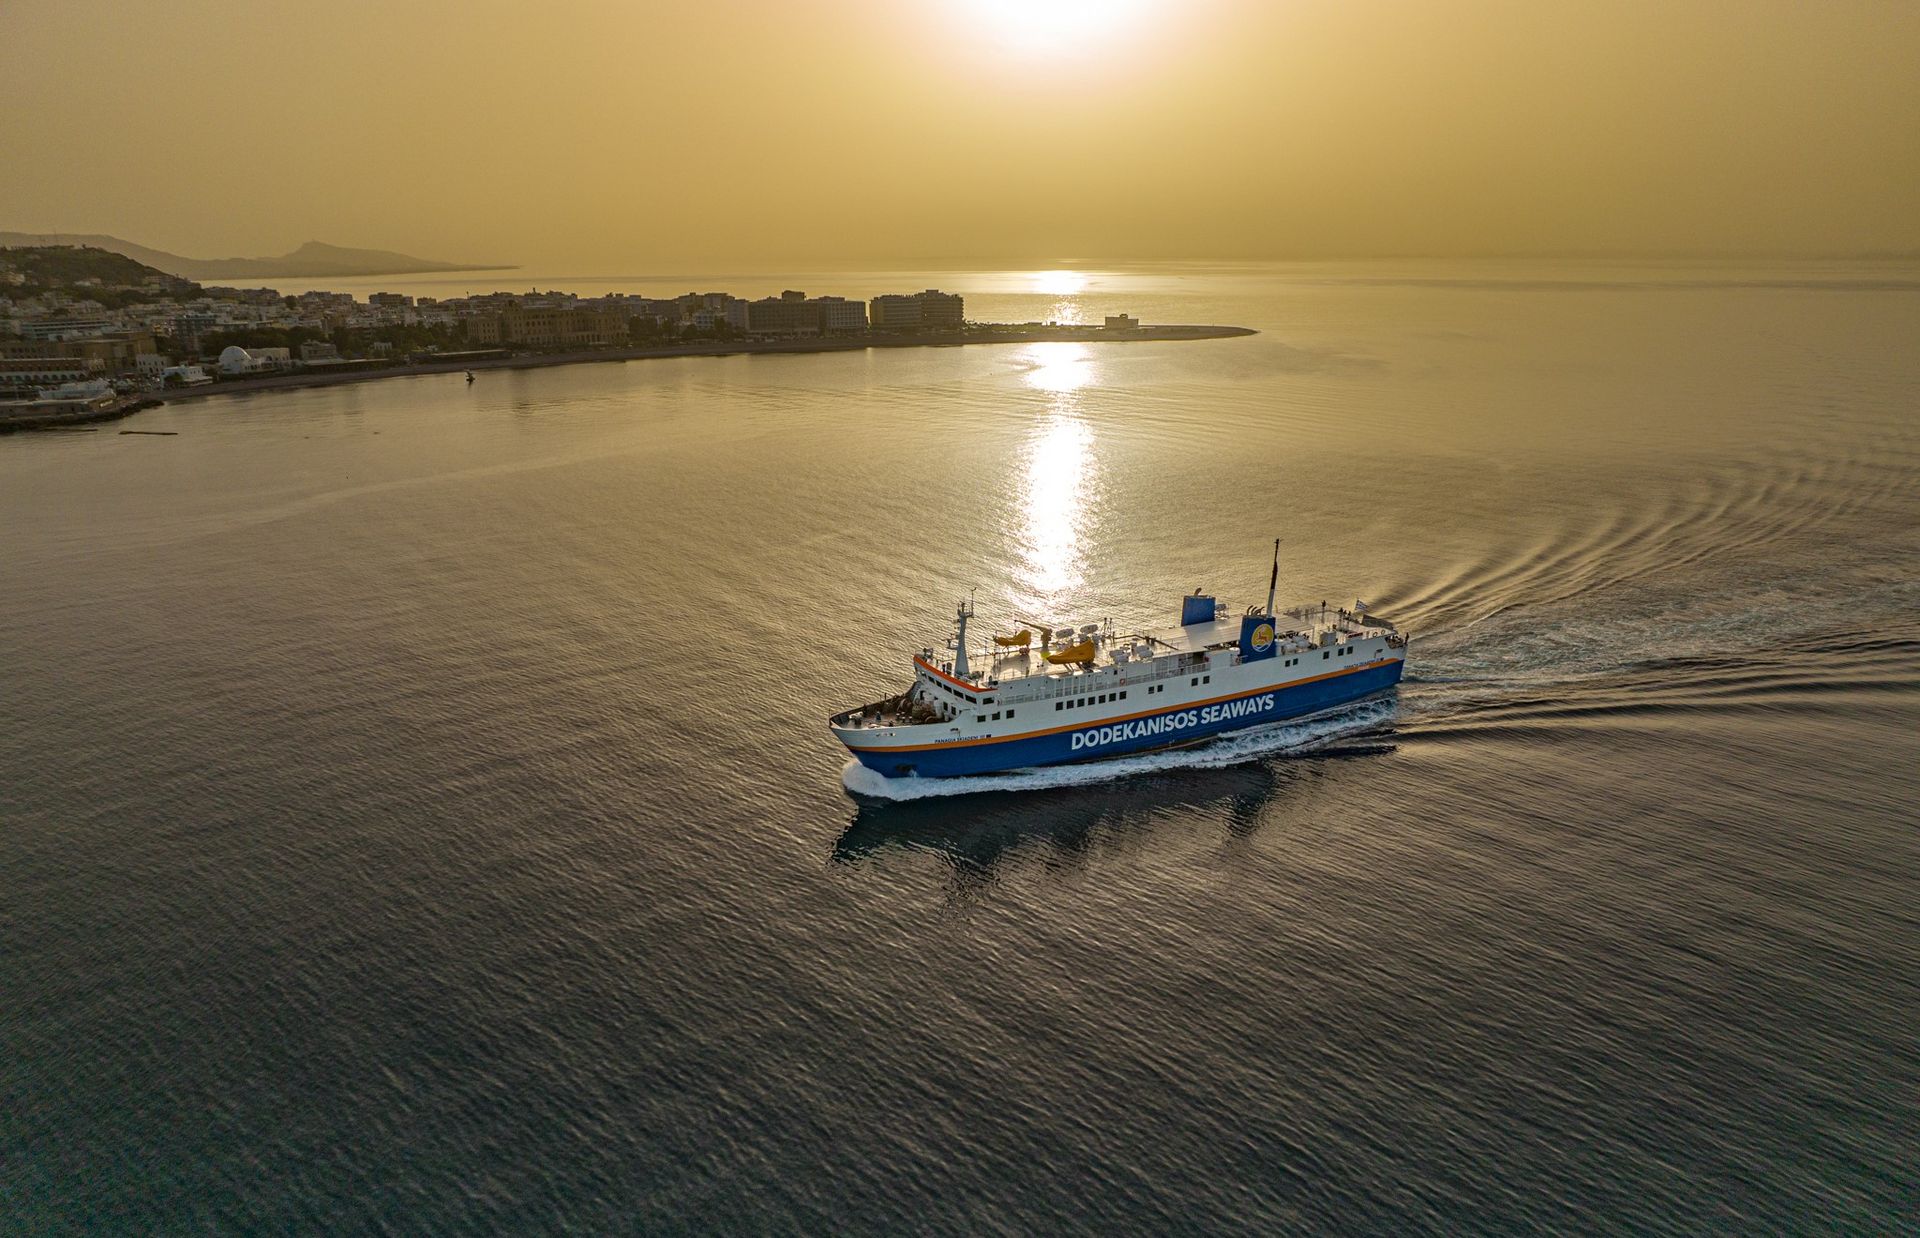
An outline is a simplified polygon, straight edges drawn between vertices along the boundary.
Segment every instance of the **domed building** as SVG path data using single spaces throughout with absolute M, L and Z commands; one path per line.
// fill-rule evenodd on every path
M 230 345 L 221 352 L 217 362 L 217 367 L 222 374 L 232 375 L 250 373 L 260 368 L 259 364 L 246 349 L 237 345 Z

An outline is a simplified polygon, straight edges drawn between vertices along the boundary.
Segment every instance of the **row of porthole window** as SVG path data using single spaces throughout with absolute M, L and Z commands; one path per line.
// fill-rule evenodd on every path
M 1211 674 L 1190 678 L 1190 686 L 1198 686 L 1204 683 L 1211 683 Z
M 1009 720 L 1015 717 L 1016 711 L 1011 708 L 1005 711 L 1005 717 Z M 977 722 L 983 723 L 989 721 L 989 716 L 985 714 L 977 715 Z M 991 715 L 991 720 L 1000 720 L 1002 716 L 1001 712 L 997 711 Z
M 1127 699 L 1128 694 L 1125 690 L 1115 693 L 1103 694 L 1067 701 L 1056 702 L 1055 707 L 1056 711 L 1072 708 L 1080 708 L 1090 704 L 1102 704 Z

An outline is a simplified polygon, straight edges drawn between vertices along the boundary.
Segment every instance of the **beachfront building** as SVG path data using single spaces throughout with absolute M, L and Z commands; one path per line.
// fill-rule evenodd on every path
M 935 288 L 914 294 L 892 294 L 875 297 L 870 303 L 872 327 L 881 330 L 936 328 L 958 328 L 964 324 L 963 298 L 959 295 L 943 293 Z
M 133 373 L 138 367 L 138 357 L 157 351 L 151 331 L 118 331 L 70 339 L 34 339 L 0 340 L 0 359 L 17 360 L 42 360 L 56 358 L 80 358 L 93 371 L 119 375 Z
M 42 388 L 87 380 L 96 375 L 83 359 L 76 357 L 55 357 L 51 358 L 0 358 L 0 394 L 12 398 L 30 395 Z
M 810 304 L 802 291 L 786 290 L 778 297 L 769 297 L 747 303 L 746 330 L 752 334 L 817 334 L 820 330 L 820 313 L 818 307 Z
M 599 310 L 529 306 L 510 302 L 494 314 L 476 314 L 464 319 L 468 342 L 477 346 L 515 346 L 537 348 L 582 348 L 626 343 L 628 336 L 628 321 L 623 314 Z
M 673 300 L 679 311 L 679 322 L 701 328 L 707 328 L 724 323 L 741 332 L 749 330 L 749 302 L 722 292 L 683 294 Z
M 807 298 L 803 292 L 787 289 L 778 298 L 770 297 L 747 303 L 747 330 L 754 334 L 814 334 L 863 330 L 868 326 L 865 302 L 834 296 Z
M 257 358 L 246 349 L 238 345 L 230 345 L 222 350 L 217 361 L 217 368 L 222 375 L 237 376 L 254 373 L 270 368 L 270 364 L 261 358 Z
M 832 296 L 813 298 L 809 303 L 817 308 L 819 313 L 819 329 L 823 332 L 863 331 L 868 327 L 867 307 L 864 301 Z

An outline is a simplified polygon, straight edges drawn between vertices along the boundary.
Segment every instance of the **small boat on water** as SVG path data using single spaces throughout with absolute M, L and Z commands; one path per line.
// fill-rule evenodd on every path
M 828 728 L 862 764 L 887 777 L 954 777 L 1096 759 L 1171 747 L 1314 713 L 1387 691 L 1401 679 L 1409 639 L 1392 622 L 1369 614 L 1363 601 L 1350 608 L 1306 607 L 1276 612 L 1278 542 L 1267 602 L 1235 615 L 1212 595 L 1198 590 L 1183 598 L 1177 628 L 1126 630 L 1108 622 L 1055 629 L 1032 624 L 1041 635 L 1041 660 L 1034 660 L 1025 642 L 968 648 L 967 627 L 975 612 L 971 600 L 959 604 L 948 657 L 926 648 L 913 658 L 914 682 L 898 695 L 832 716 Z

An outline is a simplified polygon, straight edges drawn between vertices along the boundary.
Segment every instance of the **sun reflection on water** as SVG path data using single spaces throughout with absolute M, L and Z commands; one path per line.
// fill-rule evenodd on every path
M 1092 278 L 1084 272 L 1060 269 L 1030 272 L 1027 277 L 1030 290 L 1057 298 L 1046 312 L 1046 321 L 1077 324 L 1083 321 L 1085 315 L 1078 296 L 1091 286 Z
M 1063 342 L 1032 343 L 1021 351 L 1019 358 L 1028 367 L 1023 379 L 1028 386 L 1059 395 L 1067 395 L 1091 384 L 1095 377 L 1091 348 L 1084 344 Z
M 1048 414 L 1033 428 L 1026 443 L 1021 535 L 1026 603 L 1046 616 L 1072 601 L 1072 594 L 1084 584 L 1085 541 L 1088 534 L 1098 476 L 1095 433 L 1080 410 L 1080 391 L 1096 379 L 1090 348 L 1076 343 L 1035 343 L 1019 354 L 1029 367 L 1022 379 L 1029 387 L 1049 394 Z
M 1082 272 L 1061 269 L 1033 272 L 1029 277 L 1033 291 L 1058 296 L 1070 296 L 1084 291 L 1090 282 L 1088 276 Z
M 1027 444 L 1023 510 L 1024 583 L 1037 606 L 1050 610 L 1064 602 L 1084 582 L 1082 539 L 1096 472 L 1093 429 L 1069 406 L 1059 407 L 1035 429 Z

